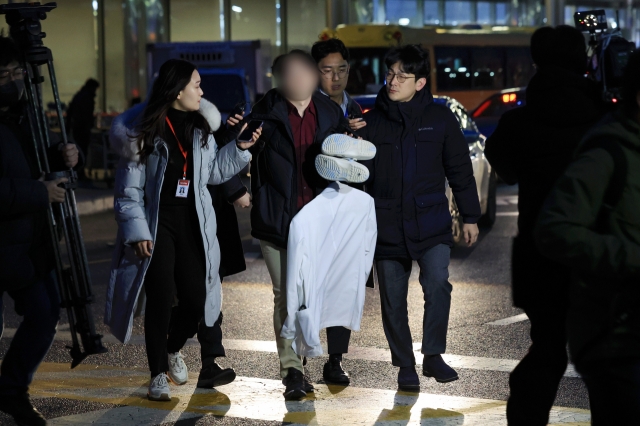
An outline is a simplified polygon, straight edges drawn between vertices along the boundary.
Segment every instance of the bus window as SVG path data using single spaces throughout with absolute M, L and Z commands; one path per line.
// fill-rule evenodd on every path
M 384 62 L 384 58 L 389 48 L 352 48 L 349 50 L 350 56 L 350 70 L 346 89 L 349 94 L 363 94 L 378 93 L 384 82 L 384 77 L 386 73 L 386 68 Z
M 530 49 L 527 47 L 510 47 L 506 49 L 506 87 L 510 88 L 515 87 L 525 87 L 535 72 L 535 69 L 530 54 Z
M 436 68 L 437 87 L 438 91 L 453 90 L 463 90 L 472 88 L 471 67 L 468 48 L 450 47 L 434 47 Z
M 503 78 L 504 50 L 501 48 L 470 48 L 472 59 L 473 85 L 473 89 L 491 89 L 498 90 L 503 88 Z

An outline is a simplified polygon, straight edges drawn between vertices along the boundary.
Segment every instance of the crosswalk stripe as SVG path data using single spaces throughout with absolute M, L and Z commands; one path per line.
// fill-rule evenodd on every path
M 487 325 L 504 326 L 528 320 L 528 316 L 525 313 L 513 316 L 490 322 L 484 324 Z
M 67 364 L 43 363 L 30 390 L 35 398 L 55 397 L 120 405 L 124 406 L 67 416 L 50 420 L 50 425 L 63 426 L 91 424 L 124 426 L 167 423 L 208 414 L 238 418 L 291 423 L 298 425 L 462 425 L 505 426 L 505 401 L 419 393 L 409 393 L 382 389 L 316 385 L 316 392 L 301 401 L 284 402 L 282 395 L 283 387 L 280 381 L 259 378 L 239 377 L 231 384 L 212 390 L 194 388 L 197 375 L 191 372 L 189 383 L 183 386 L 172 386 L 172 400 L 168 402 L 153 402 L 146 399 L 148 372 L 141 370 L 89 365 L 81 365 L 69 372 Z M 590 417 L 588 410 L 554 406 L 550 416 L 550 424 L 565 425 L 589 425 Z

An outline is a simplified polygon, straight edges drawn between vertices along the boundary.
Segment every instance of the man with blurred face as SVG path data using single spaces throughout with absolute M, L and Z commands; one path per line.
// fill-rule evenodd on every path
M 357 131 L 367 124 L 362 118 L 362 109 L 348 94 L 346 90 L 349 74 L 349 53 L 345 45 L 341 40 L 333 38 L 314 43 L 311 53 L 318 66 L 321 74 L 320 85 L 321 92 L 327 95 L 340 106 L 343 112 L 348 119 L 352 130 Z
M 294 50 L 275 59 L 272 68 L 278 87 L 269 91 L 253 108 L 247 119 L 263 121 L 262 136 L 251 150 L 253 157 L 251 165 L 253 207 L 251 211 L 252 236 L 260 241 L 262 252 L 273 284 L 274 300 L 274 330 L 280 362 L 280 373 L 286 388 L 284 394 L 286 400 L 299 400 L 314 390 L 312 384 L 304 377 L 302 360 L 292 349 L 292 340 L 282 338 L 280 334 L 287 315 L 286 280 L 287 243 L 290 223 L 295 214 L 325 188 L 327 184 L 318 174 L 315 168 L 315 157 L 320 153 L 323 140 L 331 134 L 349 131 L 349 124 L 340 107 L 328 97 L 317 91 L 320 74 L 313 58 L 305 51 Z M 349 337 L 348 330 L 341 327 L 332 327 L 348 333 L 337 332 L 341 336 L 339 354 L 345 353 Z M 342 374 L 348 378 L 338 362 Z

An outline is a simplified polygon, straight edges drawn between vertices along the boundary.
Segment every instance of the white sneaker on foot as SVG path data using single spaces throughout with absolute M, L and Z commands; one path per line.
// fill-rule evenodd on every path
M 321 177 L 329 181 L 342 181 L 354 183 L 364 183 L 369 177 L 369 170 L 364 165 L 352 160 L 342 159 L 320 154 L 316 157 L 315 162 L 316 169 Z
M 169 369 L 168 374 L 169 377 L 172 382 L 177 385 L 184 385 L 188 380 L 188 372 L 187 367 L 183 359 L 183 356 L 179 350 L 178 352 L 174 353 L 169 353 L 168 356 Z
M 148 399 L 154 401 L 170 401 L 171 399 L 170 389 L 168 380 L 168 376 L 164 373 L 160 373 L 152 379 L 149 385 L 148 395 Z
M 323 141 L 322 148 L 322 153 L 326 155 L 337 157 L 348 158 L 356 160 L 368 160 L 373 158 L 376 154 L 376 147 L 371 143 L 361 139 L 357 139 L 344 134 L 332 134 Z

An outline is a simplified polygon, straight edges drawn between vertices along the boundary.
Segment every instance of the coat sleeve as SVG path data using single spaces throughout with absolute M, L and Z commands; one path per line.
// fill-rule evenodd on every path
M 517 183 L 517 167 L 518 163 L 517 149 L 519 138 L 513 131 L 513 127 L 511 123 L 512 114 L 506 113 L 501 118 L 493 134 L 487 139 L 485 147 L 485 154 L 491 165 L 495 169 L 497 173 L 507 184 L 512 185 Z
M 250 159 L 250 154 L 248 150 L 243 150 L 239 149 L 236 143 L 232 142 L 219 149 L 213 137 L 211 137 L 209 142 L 215 151 L 208 184 L 213 185 L 218 185 L 227 181 L 240 172 L 248 163 Z
M 46 209 L 49 202 L 48 193 L 45 185 L 40 181 L 33 179 L 2 177 L 0 180 L 0 217 L 6 217 L 19 214 L 32 213 Z
M 451 111 L 447 110 L 445 116 L 445 138 L 443 152 L 443 164 L 445 173 L 464 223 L 477 223 L 481 215 L 481 211 L 477 192 L 477 188 L 469 153 L 468 145 L 458 123 L 457 119 Z
M 116 172 L 115 184 L 114 207 L 115 216 L 125 245 L 130 245 L 137 242 L 153 240 L 146 217 L 145 210 L 144 192 L 146 176 L 145 174 L 146 168 L 144 164 L 122 158 L 119 163 Z
M 549 257 L 580 271 L 585 276 L 604 277 L 607 283 L 612 279 L 624 281 L 630 279 L 637 280 L 640 276 L 640 246 L 616 235 L 596 233 L 593 229 L 600 212 L 608 185 L 613 175 L 614 161 L 608 152 L 602 149 L 595 149 L 586 152 L 577 158 L 566 170 L 550 193 L 543 207 L 534 233 L 539 249 Z
M 234 202 L 247 193 L 247 189 L 244 185 L 240 176 L 236 174 L 234 177 L 220 185 L 220 186 L 223 191 L 225 199 L 230 203 Z

